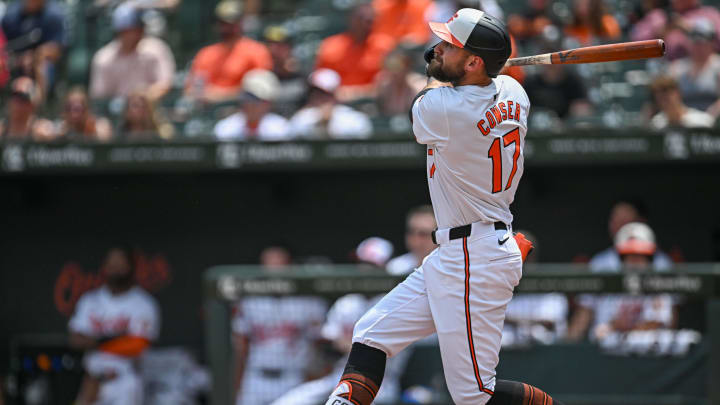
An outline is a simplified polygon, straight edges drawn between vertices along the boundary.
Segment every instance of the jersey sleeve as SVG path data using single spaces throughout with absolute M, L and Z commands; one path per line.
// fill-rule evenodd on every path
M 446 110 L 446 96 L 447 88 L 438 88 L 428 91 L 419 97 L 414 101 L 411 112 L 412 120 L 412 129 L 418 143 L 422 144 L 431 145 L 441 148 L 447 143 L 449 136 L 449 128 Z
M 79 299 L 76 305 L 74 314 L 72 316 L 69 322 L 69 330 L 74 333 L 78 333 L 89 336 L 94 336 L 90 317 L 90 311 L 92 307 L 92 303 L 90 297 L 86 294 Z

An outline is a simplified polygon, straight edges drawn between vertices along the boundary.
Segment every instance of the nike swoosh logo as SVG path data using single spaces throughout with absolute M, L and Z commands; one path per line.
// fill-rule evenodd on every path
M 509 240 L 509 237 L 507 237 L 502 240 L 498 240 L 499 245 L 502 245 Z

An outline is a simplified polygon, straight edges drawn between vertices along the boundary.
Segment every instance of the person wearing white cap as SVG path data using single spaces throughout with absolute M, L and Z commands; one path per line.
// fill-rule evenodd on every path
M 159 100 L 170 90 L 176 69 L 175 60 L 171 50 L 165 42 L 158 38 L 145 35 L 141 11 L 130 4 L 122 4 L 114 10 L 112 17 L 112 26 L 116 38 L 98 50 L 92 60 L 89 96 L 94 99 L 103 99 L 115 97 L 125 97 L 137 91 L 143 91 L 150 100 Z
M 446 383 L 456 405 L 516 405 L 563 404 L 532 385 L 496 378 L 505 310 L 522 275 L 522 264 L 533 245 L 521 234 L 513 234 L 511 205 L 524 170 L 523 149 L 530 103 L 522 86 L 510 76 L 499 74 L 513 50 L 504 22 L 479 10 L 465 8 L 456 12 L 448 22 L 430 22 L 430 29 L 443 41 L 426 51 L 427 73 L 432 79 L 413 101 L 410 116 L 417 143 L 426 145 L 427 179 L 438 228 L 430 235 L 439 246 L 423 260 L 422 264 L 364 315 L 355 325 L 352 349 L 339 383 L 325 405 L 371 405 L 381 385 L 387 359 L 395 356 L 411 344 L 433 333 L 437 332 Z
M 358 261 L 362 263 L 367 263 L 380 268 L 384 267 L 392 255 L 394 249 L 392 245 L 388 240 L 378 237 L 369 237 L 361 242 L 358 246 L 355 252 Z
M 647 209 L 641 201 L 624 201 L 622 200 L 615 203 L 611 209 L 608 221 L 608 230 L 610 238 L 614 241 L 619 230 L 625 225 L 632 222 L 647 222 Z M 592 256 L 589 263 L 590 270 L 593 272 L 620 272 L 622 268 L 622 260 L 614 244 L 604 250 Z M 671 258 L 659 248 L 653 255 L 652 259 L 654 271 L 665 271 L 672 267 L 673 264 Z
M 215 124 L 214 133 L 219 140 L 252 140 L 275 141 L 291 139 L 290 127 L 286 118 L 271 112 L 280 84 L 275 74 L 267 70 L 256 69 L 247 73 L 243 79 L 243 93 L 241 94 L 238 111 Z
M 634 330 L 649 330 L 663 328 L 674 328 L 676 323 L 673 297 L 667 294 L 647 295 L 609 294 L 597 296 L 586 294 L 578 297 L 578 306 L 571 320 L 568 333 L 571 340 L 580 340 L 589 333 L 590 340 L 601 340 L 615 332 L 625 333 Z M 653 255 L 658 251 L 654 232 L 648 225 L 640 222 L 631 222 L 620 228 L 615 237 L 615 248 L 622 259 L 622 265 L 625 272 L 645 271 L 653 268 Z
M 341 83 L 341 79 L 338 73 L 329 69 L 322 68 L 313 72 L 308 79 L 310 87 L 307 104 L 296 112 L 290 120 L 290 124 L 294 134 L 312 139 L 330 138 L 335 139 L 364 139 L 370 137 L 372 133 L 372 123 L 367 115 L 348 106 L 339 103 L 335 94 Z

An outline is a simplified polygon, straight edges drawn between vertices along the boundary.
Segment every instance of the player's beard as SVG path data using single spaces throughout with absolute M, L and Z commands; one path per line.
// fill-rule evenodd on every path
M 455 86 L 465 76 L 465 72 L 462 66 L 446 66 L 446 64 L 434 58 L 427 67 L 427 75 L 436 79 L 442 82 L 451 83 Z

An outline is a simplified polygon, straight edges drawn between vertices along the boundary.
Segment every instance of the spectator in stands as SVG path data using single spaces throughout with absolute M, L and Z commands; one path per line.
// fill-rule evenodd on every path
M 97 51 L 93 58 L 90 85 L 90 96 L 94 99 L 99 99 L 117 97 L 125 97 L 138 90 L 143 90 L 152 101 L 159 100 L 170 90 L 175 72 L 175 62 L 172 52 L 165 42 L 158 38 L 145 35 L 140 10 L 130 5 L 124 4 L 114 10 L 112 17 L 112 26 L 115 33 L 115 39 Z
M 575 311 L 569 325 L 568 336 L 570 340 L 577 341 L 589 335 L 589 339 L 601 341 L 614 333 L 626 333 L 639 330 L 651 330 L 663 328 L 674 328 L 677 322 L 672 297 L 666 294 L 656 295 L 638 295 L 610 294 L 595 296 L 589 294 L 580 296 L 578 300 L 579 307 Z M 621 258 L 624 271 L 630 273 L 652 269 L 657 248 L 653 231 L 645 223 L 631 222 L 620 228 L 615 239 L 615 248 Z
M 660 111 L 652 117 L 650 121 L 651 126 L 656 129 L 661 129 L 669 127 L 685 127 L 689 128 L 706 127 L 712 127 L 716 119 L 706 112 L 694 109 L 687 106 L 683 103 L 681 92 L 677 82 L 672 78 L 668 76 L 663 76 L 657 78 L 652 81 L 650 86 L 653 97 L 653 101 Z
M 684 102 L 691 108 L 708 112 L 716 118 L 720 113 L 720 56 L 715 51 L 714 37 L 715 29 L 709 20 L 697 20 L 693 26 L 689 34 L 691 41 L 688 57 L 679 59 L 671 63 L 669 73 L 677 82 Z
M 124 114 L 118 130 L 117 138 L 126 141 L 135 141 L 169 139 L 174 135 L 174 129 L 165 119 L 160 113 L 156 111 L 152 101 L 146 96 L 144 92 L 134 92 L 127 97 Z
M 386 266 L 387 272 L 392 275 L 407 275 L 421 265 L 421 261 L 438 246 L 432 241 L 431 234 L 437 227 L 432 207 L 428 205 L 424 205 L 411 209 L 407 215 L 406 220 L 405 243 L 408 253 L 396 257 L 389 261 Z
M 56 125 L 56 135 L 60 140 L 69 141 L 100 141 L 102 142 L 110 140 L 112 136 L 112 126 L 109 120 L 103 117 L 96 116 L 90 111 L 87 93 L 81 87 L 75 87 L 69 91 L 65 98 L 63 109 L 63 117 Z
M 10 94 L 7 104 L 7 111 L 6 118 L 0 121 L 0 139 L 7 141 L 18 140 L 23 140 L 46 141 L 51 140 L 53 136 L 53 126 L 50 121 L 39 117 L 36 114 L 37 101 L 40 97 L 37 89 L 32 79 L 28 77 L 19 77 L 12 81 L 10 88 Z
M 179 4 L 181 0 L 119 0 L 122 2 L 128 3 L 138 8 L 145 9 L 168 10 L 174 10 Z M 116 0 L 94 0 L 94 7 L 109 7 L 114 5 L 119 2 Z
M 448 21 L 460 8 L 474 8 L 479 9 L 501 20 L 505 20 L 504 12 L 496 0 L 446 0 L 435 2 L 429 11 L 431 11 L 432 17 L 425 19 L 429 21 Z
M 423 89 L 427 81 L 427 76 L 413 71 L 414 59 L 417 56 L 408 48 L 400 45 L 385 59 L 384 68 L 378 75 L 377 96 L 377 101 L 380 112 L 383 116 L 407 115 L 414 97 L 419 91 Z
M 526 345 L 538 343 L 543 344 L 552 344 L 566 337 L 567 329 L 568 301 L 564 294 L 557 293 L 515 294 L 506 309 L 505 321 L 503 329 L 502 346 Z M 534 268 L 530 263 L 538 263 L 540 250 L 537 239 L 531 232 L 519 229 L 516 233 L 522 233 L 529 240 L 533 241 L 533 250 L 524 262 L 523 273 L 532 272 Z
M 638 222 L 643 223 L 647 222 L 647 216 L 645 206 L 639 202 L 619 201 L 611 209 L 608 221 L 608 229 L 611 240 L 616 241 L 619 230 L 628 223 Z M 616 246 L 612 246 L 594 255 L 589 262 L 590 269 L 594 272 L 618 272 L 621 268 L 621 258 Z M 672 260 L 661 250 L 657 249 L 652 256 L 654 269 L 661 271 L 666 270 L 672 267 Z
M 271 111 L 280 86 L 278 79 L 271 71 L 257 69 L 249 72 L 243 77 L 243 88 L 238 107 L 238 111 L 215 124 L 214 133 L 217 138 L 223 140 L 254 140 L 277 141 L 289 139 L 291 135 L 287 119 Z
M 290 121 L 290 125 L 294 134 L 314 139 L 327 138 L 339 139 L 366 138 L 370 137 L 372 133 L 372 124 L 367 115 L 350 107 L 339 103 L 335 95 L 340 83 L 341 79 L 337 72 L 329 69 L 318 69 L 309 76 L 309 91 L 307 104 L 294 114 Z
M 561 118 L 585 116 L 592 112 L 592 107 L 587 97 L 587 92 L 582 79 L 572 67 L 561 65 L 544 65 L 539 67 L 539 72 L 528 76 L 525 80 L 524 87 L 535 109 L 543 108 L 551 111 Z
M 76 401 L 77 405 L 104 404 L 112 404 L 143 405 L 143 385 L 136 368 L 136 361 L 158 336 L 160 325 L 160 314 L 158 306 L 154 298 L 135 283 L 135 264 L 130 249 L 116 247 L 109 250 L 102 266 L 102 272 L 106 281 L 104 285 L 82 295 L 69 322 L 70 337 L 69 342 L 73 348 L 85 351 L 84 364 L 86 372 Z
M 243 36 L 242 22 L 242 2 L 231 0 L 223 0 L 217 6 L 215 10 L 217 21 L 217 27 L 221 37 L 221 42 L 202 48 L 194 58 L 186 85 L 186 93 L 193 97 L 211 101 L 219 101 L 231 99 L 237 96 L 242 89 L 242 79 L 247 72 L 254 69 L 273 70 L 272 58 L 266 46 L 249 38 Z
M 522 43 L 532 40 L 543 34 L 543 32 L 547 26 L 553 25 L 560 26 L 559 18 L 553 12 L 551 6 L 552 2 L 549 0 L 529 0 L 527 4 L 528 8 L 521 14 L 511 14 L 508 18 L 507 23 L 510 34 L 516 39 Z
M 380 34 L 393 38 L 399 43 L 407 43 L 413 45 L 425 45 L 430 39 L 430 32 L 427 21 L 433 6 L 433 1 L 429 0 L 373 0 L 372 4 L 376 17 L 372 31 L 373 34 Z
M 702 6 L 700 0 L 671 0 L 671 10 L 658 8 L 652 11 L 634 25 L 630 34 L 631 40 L 644 40 L 658 38 L 664 38 L 666 46 L 666 58 L 675 59 L 688 55 L 689 41 L 687 34 L 696 21 L 705 19 L 710 21 L 715 30 L 714 43 L 717 50 L 720 45 L 720 11 L 714 6 Z
M 307 89 L 307 84 L 304 75 L 301 74 L 299 61 L 294 57 L 290 33 L 287 29 L 282 26 L 268 26 L 264 32 L 264 39 L 273 61 L 273 71 L 279 80 L 280 84 L 276 101 L 276 108 L 279 113 L 288 116 L 295 112 L 300 106 L 301 100 Z
M 328 309 L 325 301 L 319 297 L 278 295 L 280 296 L 252 296 L 243 298 L 234 305 L 231 323 L 235 365 L 234 370 L 234 382 L 237 404 L 268 404 L 305 380 L 305 374 L 314 370 L 308 370 L 314 355 L 314 346 L 319 337 L 321 327 Z M 288 250 L 282 246 L 270 246 L 262 251 L 260 257 L 264 270 L 268 274 L 281 274 L 287 271 L 292 259 Z
M 37 85 L 39 92 L 39 102 L 44 101 L 48 92 L 55 80 L 55 65 L 61 57 L 66 44 L 64 11 L 57 3 L 51 0 L 21 0 L 10 3 L 2 20 L 2 29 L 8 42 L 6 47 L 11 56 L 11 68 L 15 76 L 21 75 L 33 78 Z
M 327 38 L 323 40 L 318 50 L 316 62 L 316 69 L 326 68 L 336 71 L 341 77 L 341 87 L 336 95 L 342 100 L 348 100 L 371 96 L 375 89 L 374 85 L 378 74 L 382 68 L 385 57 L 393 48 L 396 40 L 382 33 L 374 33 L 375 12 L 370 4 L 361 4 L 354 9 L 350 16 L 347 31 Z
M 619 38 L 621 34 L 621 31 L 618 23 L 612 15 L 606 11 L 603 0 L 574 0 L 573 5 L 573 13 L 572 22 L 564 28 L 565 34 L 573 38 L 578 41 L 580 45 L 587 46 L 597 42 L 602 42 Z

